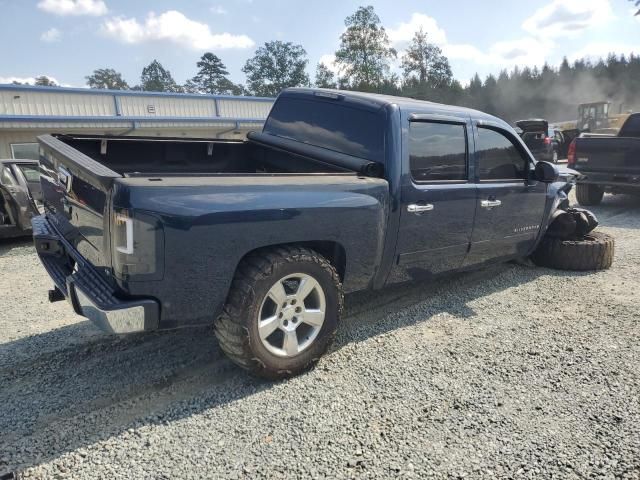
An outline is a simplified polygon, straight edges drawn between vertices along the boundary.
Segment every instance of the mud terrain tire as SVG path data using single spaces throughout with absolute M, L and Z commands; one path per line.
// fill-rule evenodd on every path
M 592 232 L 581 238 L 565 240 L 549 236 L 545 236 L 531 257 L 534 263 L 539 266 L 563 270 L 584 271 L 602 270 L 607 269 L 612 265 L 614 254 L 614 239 L 610 235 L 600 232 Z
M 343 292 L 340 278 L 336 270 L 326 258 L 311 249 L 292 246 L 266 250 L 250 255 L 241 262 L 235 274 L 223 314 L 215 321 L 214 330 L 222 349 L 232 361 L 255 376 L 276 380 L 296 375 L 313 367 L 328 348 L 334 339 L 343 309 Z M 311 293 L 323 296 L 324 318 L 321 325 L 302 349 L 305 342 L 298 343 L 305 312 L 311 312 L 300 298 L 295 305 L 294 292 L 286 298 L 294 302 L 285 309 L 280 303 L 276 304 L 270 318 L 281 317 L 280 312 L 284 312 L 284 318 L 273 333 L 283 335 L 281 352 L 260 335 L 266 321 L 262 315 L 268 298 L 279 281 L 287 287 L 287 278 L 301 275 L 315 283 L 316 289 Z M 299 353 L 291 355 L 285 352 L 287 331 L 281 323 L 288 319 L 290 331 L 292 322 L 300 322 L 296 328 L 296 346 L 301 347 Z M 291 316 L 291 308 L 301 312 L 299 319 Z M 294 279 L 294 289 L 302 289 L 300 282 L 296 287 Z M 314 313 L 320 311 L 315 307 Z

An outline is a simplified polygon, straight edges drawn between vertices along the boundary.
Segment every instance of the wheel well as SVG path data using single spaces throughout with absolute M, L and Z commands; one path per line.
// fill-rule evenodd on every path
M 337 271 L 341 281 L 344 281 L 344 278 L 346 270 L 346 253 L 342 245 L 336 242 L 330 241 L 303 241 L 301 242 L 297 242 L 271 245 L 258 248 L 249 252 L 243 256 L 239 263 L 240 263 L 248 256 L 255 253 L 279 247 L 290 246 L 299 246 L 308 248 L 315 251 L 325 257 Z

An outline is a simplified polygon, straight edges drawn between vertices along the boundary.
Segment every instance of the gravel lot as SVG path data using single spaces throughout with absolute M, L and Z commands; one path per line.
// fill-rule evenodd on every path
M 123 337 L 107 337 L 74 313 L 66 303 L 47 304 L 48 279 L 28 241 L 0 242 L 0 472 L 17 469 L 28 478 L 407 478 L 440 477 L 571 478 L 640 478 L 640 199 L 607 196 L 603 205 L 595 209 L 606 231 L 616 235 L 617 249 L 614 267 L 607 272 L 582 274 L 560 272 L 511 263 L 433 284 L 418 284 L 347 298 L 348 310 L 332 352 L 311 373 L 274 385 L 247 377 L 224 359 L 209 329 Z

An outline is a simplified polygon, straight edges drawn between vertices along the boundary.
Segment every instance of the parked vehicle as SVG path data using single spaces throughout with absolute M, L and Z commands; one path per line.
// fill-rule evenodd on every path
M 554 134 L 550 134 L 549 126 L 547 121 L 542 119 L 531 119 L 516 121 L 516 125 L 520 130 L 519 134 L 526 145 L 537 160 L 558 163 L 558 141 Z
M 568 165 L 580 173 L 576 189 L 576 195 L 579 203 L 586 206 L 599 204 L 602 200 L 605 192 L 640 195 L 640 113 L 635 113 L 629 116 L 616 136 L 599 135 L 591 136 L 582 136 L 575 139 L 569 150 Z
M 531 255 L 540 241 L 560 241 L 568 236 L 577 240 L 571 249 L 591 248 L 602 241 L 574 238 L 583 214 L 564 211 L 574 175 L 546 162 L 536 163 L 519 136 L 503 121 L 478 111 L 403 98 L 319 89 L 287 89 L 278 97 L 261 133 L 250 133 L 245 141 L 53 135 L 39 136 L 46 213 L 33 220 L 36 251 L 56 286 L 50 293 L 50 300 L 68 298 L 76 311 L 112 332 L 122 333 L 174 328 L 213 322 L 221 347 L 235 363 L 257 375 L 279 378 L 299 373 L 314 364 L 333 340 L 343 307 L 343 294 L 460 271 Z M 608 268 L 605 257 L 574 266 L 581 269 Z M 552 240 L 543 239 L 550 223 L 563 234 Z M 596 225 L 588 222 L 585 232 Z
M 557 126 L 553 125 L 549 127 L 548 136 L 552 139 L 552 143 L 554 150 L 553 163 L 557 163 L 561 159 L 566 159 L 568 155 L 568 150 L 571 143 L 580 133 L 578 129 L 563 129 Z
M 38 204 L 41 200 L 40 178 L 37 161 L 11 159 L 7 160 L 0 160 L 0 238 L 18 237 L 31 235 L 31 218 L 39 213 Z

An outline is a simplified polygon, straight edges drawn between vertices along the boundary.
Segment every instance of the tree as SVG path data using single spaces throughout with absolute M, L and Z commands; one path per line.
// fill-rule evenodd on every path
M 182 88 L 178 85 L 176 83 L 169 70 L 166 70 L 156 59 L 146 67 L 142 69 L 140 89 L 144 91 L 169 92 L 181 92 Z
M 630 0 L 631 2 L 635 2 L 635 6 L 638 7 L 640 7 L 640 0 Z M 636 16 L 640 15 L 640 10 L 639 10 L 635 13 L 635 17 Z
M 402 67 L 405 78 L 415 77 L 421 84 L 428 83 L 434 87 L 438 87 L 449 84 L 453 77 L 452 71 L 448 60 L 443 54 L 441 49 L 437 46 L 428 42 L 426 34 L 421 27 L 415 34 L 402 59 Z
M 44 76 L 40 76 L 35 79 L 35 85 L 38 86 L 51 86 L 55 87 L 58 86 L 55 82 L 48 77 L 43 75 Z
M 185 90 L 194 93 L 223 94 L 239 95 L 242 94 L 242 86 L 234 84 L 226 77 L 229 73 L 219 57 L 210 52 L 206 52 L 197 63 L 198 73 L 190 80 L 185 85 Z
M 275 96 L 282 90 L 289 87 L 308 86 L 310 82 L 306 70 L 308 62 L 306 52 L 302 46 L 289 42 L 271 41 L 256 50 L 255 55 L 246 62 L 242 70 L 247 76 L 247 88 L 253 95 L 264 96 Z
M 397 55 L 395 49 L 391 48 L 388 36 L 372 6 L 358 8 L 355 13 L 345 19 L 346 31 L 340 36 L 341 44 L 335 55 L 336 61 L 344 77 L 352 87 L 364 89 L 374 89 L 382 84 L 389 71 L 389 61 Z
M 87 81 L 87 85 L 91 88 L 99 89 L 128 90 L 129 86 L 125 80 L 123 79 L 121 74 L 113 69 L 106 68 L 104 69 L 98 69 L 94 70 L 93 74 L 85 77 Z
M 334 73 L 323 63 L 318 63 L 316 70 L 315 81 L 315 86 L 319 88 L 326 88 L 333 89 L 337 88 L 337 84 Z

